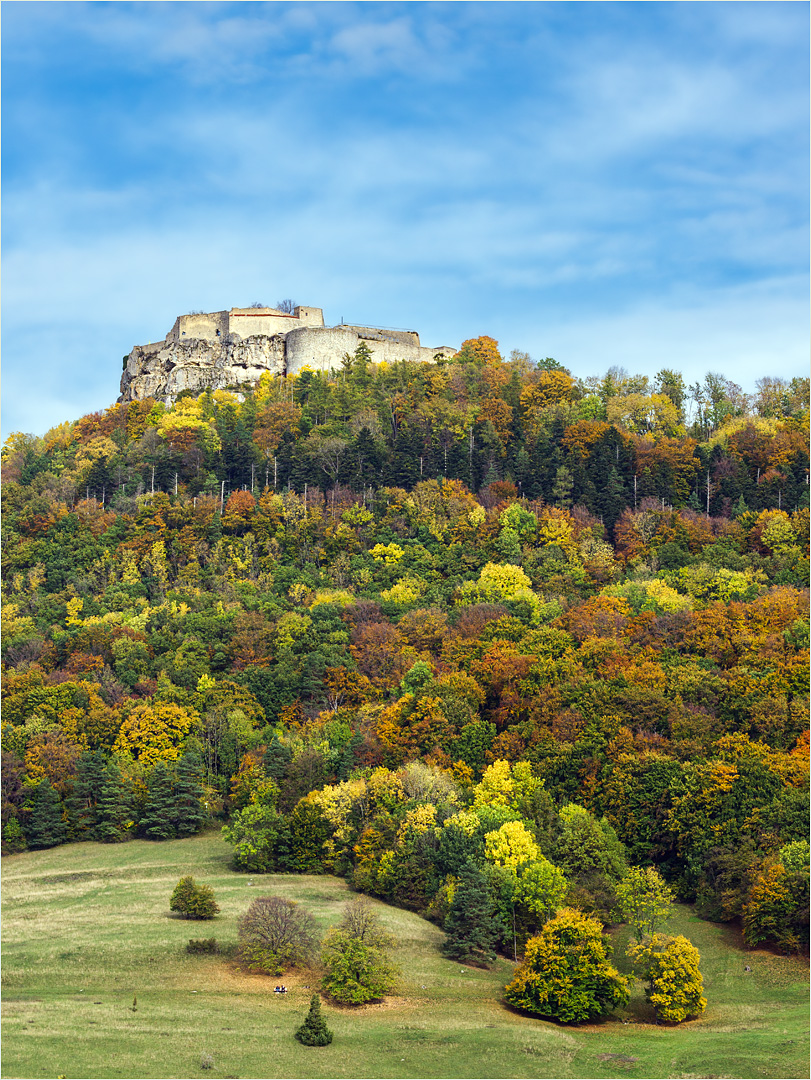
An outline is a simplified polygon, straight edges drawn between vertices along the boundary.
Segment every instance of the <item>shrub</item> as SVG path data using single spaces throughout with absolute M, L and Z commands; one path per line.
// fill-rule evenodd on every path
M 308 1014 L 300 1028 L 295 1033 L 296 1039 L 304 1045 L 313 1046 L 322 1046 L 330 1044 L 333 1039 L 333 1033 L 327 1026 L 320 1012 L 320 1000 L 317 994 L 311 998 L 311 1004 Z
M 280 976 L 287 967 L 310 963 L 317 953 L 319 938 L 316 923 L 312 916 L 295 902 L 278 897 L 258 897 L 250 906 L 246 914 L 239 920 L 238 929 L 240 959 L 252 970 Z
M 202 920 L 214 918 L 220 909 L 215 900 L 214 893 L 210 886 L 203 884 L 198 885 L 192 876 L 186 876 L 180 879 L 173 892 L 170 902 L 170 910 L 177 912 L 184 918 Z
M 602 1015 L 628 1002 L 628 981 L 608 963 L 601 925 L 598 920 L 571 909 L 564 908 L 544 926 L 540 934 L 527 942 L 525 958 L 505 992 L 505 998 L 509 1004 L 537 1015 L 572 1024 Z
M 187 952 L 193 954 L 215 954 L 220 952 L 220 948 L 218 944 L 217 939 L 212 937 L 207 939 L 190 939 L 186 947 Z
M 706 1000 L 703 996 L 703 980 L 699 969 L 700 957 L 698 950 L 687 938 L 681 935 L 673 937 L 655 933 L 650 940 L 631 949 L 629 953 L 642 977 L 647 979 L 646 997 L 653 1006 L 659 1019 L 676 1024 L 699 1014 L 706 1008 Z

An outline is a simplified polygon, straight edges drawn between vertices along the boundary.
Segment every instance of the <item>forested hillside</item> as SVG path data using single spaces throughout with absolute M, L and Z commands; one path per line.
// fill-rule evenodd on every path
M 364 891 L 444 920 L 468 860 L 481 867 L 505 948 L 514 949 L 562 902 L 611 920 L 628 866 L 655 865 L 679 895 L 712 919 L 742 919 L 747 940 L 796 949 L 808 941 L 808 381 L 763 378 L 755 398 L 716 374 L 688 389 L 677 372 L 661 371 L 653 381 L 616 371 L 581 382 L 553 361 L 502 360 L 493 339 L 479 337 L 448 362 L 372 366 L 362 347 L 332 376 L 317 372 L 163 404 L 133 401 L 60 425 L 41 438 L 14 434 L 3 449 L 3 849 L 52 846 L 67 839 L 188 836 L 213 818 L 226 820 L 237 864 L 247 869 L 338 873 Z

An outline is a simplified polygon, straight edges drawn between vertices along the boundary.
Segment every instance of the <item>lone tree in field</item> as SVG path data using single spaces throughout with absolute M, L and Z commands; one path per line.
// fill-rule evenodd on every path
M 214 893 L 210 886 L 203 884 L 197 884 L 192 876 L 186 876 L 180 879 L 173 892 L 170 902 L 170 910 L 177 912 L 187 919 L 211 919 L 218 913 L 220 909 L 215 900 Z
M 326 969 L 322 988 L 341 1004 L 358 1005 L 381 998 L 393 988 L 399 971 L 388 957 L 388 949 L 394 945 L 394 939 L 384 931 L 369 901 L 364 896 L 347 903 L 340 928 L 331 928 L 326 937 L 322 952 L 322 959 Z
M 448 958 L 480 966 L 486 966 L 495 958 L 495 946 L 499 932 L 498 922 L 491 913 L 491 902 L 485 875 L 469 860 L 461 867 L 450 908 L 443 927 L 448 937 L 442 947 L 443 954 Z
M 319 937 L 316 923 L 313 917 L 295 902 L 278 897 L 260 897 L 253 902 L 238 924 L 239 956 L 250 970 L 279 975 L 289 967 L 308 964 L 315 958 L 318 949 Z
M 320 1000 L 318 995 L 314 995 L 311 1000 L 309 1012 L 303 1024 L 295 1033 L 296 1039 L 304 1045 L 313 1046 L 322 1046 L 330 1044 L 333 1039 L 333 1033 L 327 1026 L 320 1012 Z
M 505 988 L 505 998 L 509 1004 L 542 1017 L 547 1017 L 567 1023 L 575 1023 L 598 1017 L 628 1002 L 628 981 L 608 963 L 600 922 L 575 910 L 564 908 L 544 926 L 540 934 L 527 942 L 524 961 L 516 972 L 513 981 Z

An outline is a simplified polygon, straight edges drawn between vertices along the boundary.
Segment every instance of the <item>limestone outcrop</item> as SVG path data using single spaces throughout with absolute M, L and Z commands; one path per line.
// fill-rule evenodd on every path
M 422 347 L 417 332 L 344 325 L 325 328 L 322 309 L 298 306 L 291 312 L 268 308 L 237 308 L 211 313 L 196 312 L 178 317 L 163 341 L 134 348 L 124 359 L 120 402 L 151 397 L 170 405 L 183 391 L 199 392 L 256 383 L 264 373 L 293 375 L 304 368 L 331 370 L 338 368 L 344 355 L 353 353 L 362 340 L 368 346 L 373 362 L 432 361 L 436 355 L 453 356 L 457 350 L 444 345 L 434 349 Z
M 126 359 L 121 381 L 121 401 L 141 400 L 149 396 L 170 405 L 184 390 L 198 394 L 207 389 L 215 390 L 257 382 L 266 371 L 276 375 L 285 374 L 285 349 L 284 334 L 212 341 L 200 338 L 169 340 L 146 346 L 136 346 Z

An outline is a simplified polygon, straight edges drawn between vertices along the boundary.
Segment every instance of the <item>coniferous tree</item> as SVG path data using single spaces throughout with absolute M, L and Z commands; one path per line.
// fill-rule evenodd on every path
M 172 777 L 164 761 L 157 761 L 149 778 L 147 800 L 140 822 L 140 830 L 146 838 L 158 840 L 174 838 L 176 834 L 173 822 L 175 807 Z
M 26 835 L 29 847 L 36 849 L 52 847 L 65 842 L 67 835 L 67 829 L 63 819 L 62 804 L 56 791 L 48 779 L 42 779 L 32 790 L 30 801 L 31 810 L 26 827 Z
M 279 784 L 285 779 L 288 768 L 292 760 L 292 750 L 281 743 L 278 737 L 274 735 L 273 739 L 269 742 L 263 756 L 262 764 L 267 774 Z
M 490 897 L 484 875 L 472 861 L 468 860 L 460 869 L 454 896 L 444 926 L 447 938 L 442 948 L 443 953 L 448 958 L 486 966 L 495 956 L 495 946 L 499 931 L 497 922 L 491 913 Z
M 313 995 L 309 1011 L 304 1022 L 295 1034 L 296 1039 L 304 1045 L 313 1046 L 322 1046 L 330 1044 L 333 1039 L 333 1032 L 328 1028 L 320 1010 L 320 999 L 318 995 Z
M 101 749 L 82 755 L 77 763 L 72 793 L 66 802 L 69 818 L 71 835 L 78 839 L 96 839 L 98 835 L 99 813 L 98 805 L 103 789 L 109 778 L 104 753 Z
M 202 764 L 197 754 L 188 753 L 183 755 L 178 763 L 174 792 L 174 824 L 177 835 L 181 837 L 192 835 L 200 831 L 207 818 L 207 814 L 203 804 L 204 792 L 200 779 Z
M 120 770 L 115 762 L 110 761 L 106 773 L 107 778 L 101 790 L 97 805 L 98 820 L 97 835 L 101 841 L 110 843 L 121 842 L 127 838 L 134 814 L 133 800 L 131 788 L 122 778 Z

